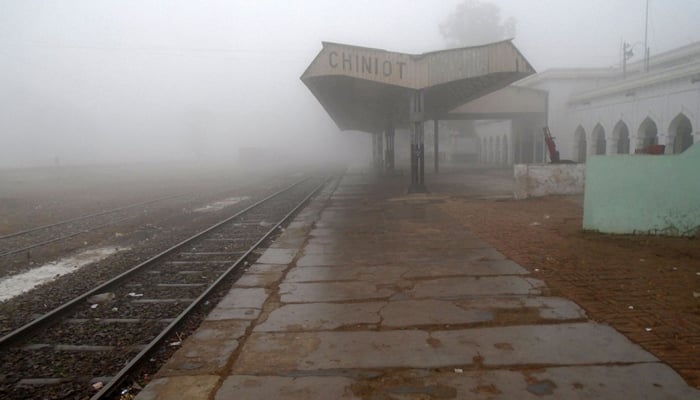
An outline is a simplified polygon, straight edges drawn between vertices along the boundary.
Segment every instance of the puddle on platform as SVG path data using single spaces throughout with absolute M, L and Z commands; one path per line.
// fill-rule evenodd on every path
M 89 264 L 100 261 L 120 251 L 128 250 L 128 248 L 111 247 L 107 248 L 90 249 L 76 255 L 58 260 L 33 269 L 26 272 L 4 278 L 0 280 L 0 301 L 4 301 L 30 290 L 39 285 L 53 280 L 59 277 L 73 272 Z
M 247 195 L 242 197 L 232 197 L 211 203 L 205 206 L 194 209 L 195 212 L 212 212 L 219 211 L 226 207 L 236 204 L 242 201 L 248 200 L 249 198 Z

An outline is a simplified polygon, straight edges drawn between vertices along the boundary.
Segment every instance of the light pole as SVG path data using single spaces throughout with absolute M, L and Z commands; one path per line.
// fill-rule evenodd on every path
M 622 65 L 623 79 L 626 78 L 626 71 L 627 61 L 633 57 L 634 55 L 634 50 L 633 52 L 634 47 L 642 43 L 638 42 L 637 42 L 633 44 L 630 44 L 626 42 L 623 42 L 622 55 Z
M 648 36 L 648 30 L 649 8 L 649 0 L 647 0 L 646 3 L 645 27 L 645 37 L 644 41 L 645 53 L 645 72 L 649 72 L 649 57 Z

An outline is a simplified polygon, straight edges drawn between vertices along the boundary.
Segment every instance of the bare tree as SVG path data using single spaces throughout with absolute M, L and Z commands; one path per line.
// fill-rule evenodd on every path
M 449 47 L 457 47 L 478 45 L 506 39 L 514 37 L 516 30 L 516 20 L 512 17 L 502 20 L 500 8 L 495 4 L 478 0 L 464 0 L 440 25 L 440 32 L 445 39 Z

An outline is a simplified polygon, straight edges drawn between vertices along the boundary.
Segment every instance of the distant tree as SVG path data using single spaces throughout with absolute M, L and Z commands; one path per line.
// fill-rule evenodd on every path
M 478 45 L 502 40 L 514 37 L 516 30 L 516 20 L 512 17 L 502 20 L 500 8 L 495 4 L 478 0 L 464 0 L 439 26 L 441 34 L 445 39 L 449 47 L 458 47 Z

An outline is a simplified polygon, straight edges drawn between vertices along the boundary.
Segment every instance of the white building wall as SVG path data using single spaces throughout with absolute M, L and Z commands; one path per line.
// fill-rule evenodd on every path
M 576 160 L 577 156 L 576 151 L 576 146 L 574 138 L 574 133 L 580 122 L 571 116 L 571 111 L 569 107 L 569 99 L 575 94 L 586 90 L 590 90 L 609 82 L 609 79 L 596 78 L 584 79 L 572 79 L 572 77 L 547 79 L 530 83 L 526 83 L 526 86 L 542 90 L 548 91 L 549 95 L 548 120 L 548 125 L 553 136 L 561 159 L 565 159 Z M 584 126 L 587 136 L 589 136 L 593 127 L 588 128 Z
M 630 137 L 630 152 L 634 153 L 635 149 L 641 146 L 639 134 L 639 127 L 647 117 L 653 120 L 657 126 L 659 144 L 666 145 L 667 152 L 672 151 L 674 137 L 669 134 L 669 127 L 673 119 L 681 113 L 685 115 L 691 122 L 695 143 L 700 142 L 700 83 L 694 83 L 689 79 L 679 79 L 652 86 L 637 88 L 633 90 L 603 97 L 592 99 L 589 104 L 576 104 L 571 106 L 572 120 L 579 121 L 586 131 L 588 144 L 588 154 L 592 154 L 593 146 L 592 130 L 599 122 L 605 130 L 608 147 L 607 154 L 613 154 L 612 147 L 616 143 L 613 137 L 613 130 L 618 121 L 623 121 L 628 126 Z
M 620 120 L 628 127 L 630 143 L 629 148 L 630 154 L 642 146 L 639 129 L 645 119 L 649 118 L 656 123 L 658 143 L 666 146 L 667 153 L 673 152 L 674 136 L 670 129 L 671 122 L 680 114 L 686 115 L 691 125 L 694 143 L 700 143 L 700 41 L 651 57 L 649 72 L 645 72 L 644 62 L 640 61 L 628 65 L 626 80 L 620 70 L 610 68 L 574 69 L 549 70 L 526 78 L 515 85 L 548 91 L 547 123 L 554 138 L 561 159 L 580 161 L 597 150 L 593 134 L 598 124 L 605 132 L 606 154 L 617 153 L 617 139 L 614 135 L 614 128 Z M 497 162 L 497 154 L 492 150 L 500 130 L 510 130 L 508 163 L 512 163 L 514 152 L 513 137 L 522 127 L 511 122 L 509 127 L 500 122 L 488 124 L 481 124 L 478 130 L 481 161 L 491 163 Z M 585 134 L 586 147 L 580 156 L 576 133 L 579 126 Z M 527 126 L 528 130 L 539 130 L 539 126 Z

